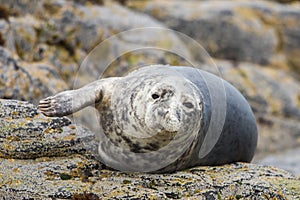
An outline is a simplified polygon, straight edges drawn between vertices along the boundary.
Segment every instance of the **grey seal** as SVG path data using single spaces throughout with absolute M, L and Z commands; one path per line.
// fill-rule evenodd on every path
M 64 91 L 40 101 L 39 108 L 41 112 L 47 116 L 63 116 L 71 114 L 88 106 L 95 106 L 98 112 L 98 120 L 103 130 L 102 140 L 99 144 L 99 152 L 100 160 L 111 167 L 124 171 L 163 172 L 171 172 L 201 165 L 220 165 L 235 162 L 251 162 L 257 145 L 257 130 L 255 117 L 248 103 L 239 91 L 226 81 L 212 74 L 196 68 L 180 66 L 155 65 L 143 67 L 130 73 L 123 77 L 115 77 L 100 79 L 79 89 Z

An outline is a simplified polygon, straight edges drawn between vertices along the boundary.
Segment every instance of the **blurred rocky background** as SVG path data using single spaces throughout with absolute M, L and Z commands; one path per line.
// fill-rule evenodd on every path
M 175 65 L 188 65 L 192 63 L 196 66 L 220 75 L 239 89 L 249 102 L 256 116 L 259 132 L 258 148 L 254 162 L 286 169 L 295 175 L 300 176 L 300 2 L 283 0 L 277 1 L 256 1 L 236 0 L 232 1 L 168 0 L 121 0 L 117 1 L 55 0 L 0 0 L 0 98 L 27 101 L 36 105 L 40 99 L 64 90 L 73 88 L 75 79 L 79 86 L 99 78 L 99 67 L 106 65 L 110 66 L 103 76 L 119 75 L 136 66 L 157 63 Z M 1 157 L 34 159 L 27 162 L 21 160 L 13 164 L 7 159 L 0 160 L 5 169 L 21 175 L 32 166 L 38 168 L 50 160 L 34 160 L 37 156 L 49 156 L 52 149 L 56 149 L 55 142 L 51 143 L 47 140 L 60 141 L 59 149 L 54 155 L 67 156 L 80 148 L 77 142 L 82 140 L 81 136 L 68 137 L 63 134 L 72 132 L 71 122 L 66 119 L 52 122 L 38 115 L 23 115 L 24 110 L 19 110 L 17 114 L 11 110 L 1 116 L 0 133 L 20 133 L 16 128 L 10 126 L 17 121 L 10 121 L 17 118 L 19 126 L 31 129 L 32 136 L 18 135 L 1 137 Z M 65 161 L 61 158 L 48 168 L 59 165 L 63 162 L 68 162 L 62 169 L 72 166 L 87 179 L 93 175 L 81 170 L 84 165 L 91 171 L 97 168 L 95 163 L 82 161 L 81 156 Z M 57 138 L 50 138 L 39 135 L 42 139 L 37 144 L 32 138 L 36 137 L 35 132 L 45 124 L 50 123 L 53 130 L 62 134 Z M 49 178 L 67 180 L 82 176 L 60 173 L 54 168 L 42 172 Z M 21 105 L 36 113 L 31 104 L 2 101 L 2 113 L 9 108 Z M 140 29 L 120 35 L 108 41 L 105 40 L 123 31 L 145 27 L 153 27 L 168 28 L 179 32 L 172 32 L 161 29 L 146 30 Z M 156 197 L 182 198 L 174 191 L 161 194 L 161 190 L 157 189 Z M 129 180 L 121 178 L 117 179 L 123 188 L 135 181 L 146 177 L 136 177 Z M 185 34 L 203 46 L 213 60 L 203 51 L 198 52 L 199 47 L 179 33 Z M 160 186 L 156 177 L 147 179 L 149 188 Z M 170 51 L 146 50 L 137 50 L 145 46 L 158 47 Z M 274 172 L 273 176 L 292 178 L 282 172 Z M 58 192 L 53 197 L 68 197 L 69 193 Z M 15 183 L 9 187 L 22 191 L 26 190 Z M 18 142 L 12 144 L 15 138 L 26 140 L 28 145 Z M 85 73 L 78 73 L 83 63 L 86 64 Z M 84 129 L 86 139 L 92 137 L 90 132 Z M 251 191 L 235 198 L 254 195 Z M 294 188 L 300 188 L 299 180 L 295 180 Z M 85 194 L 80 197 L 92 198 L 93 194 Z M 38 151 L 46 143 L 47 150 Z M 219 198 L 220 193 L 213 193 L 211 196 Z M 101 42 L 101 48 L 93 49 Z M 25 119 L 33 119 L 33 125 Z M 239 169 L 249 166 L 233 166 Z M 239 184 L 241 180 L 235 180 L 234 185 Z M 93 56 L 86 57 L 93 50 Z M 214 64 L 218 66 L 219 72 L 214 68 Z M 20 117 L 6 119 L 13 115 Z M 189 174 L 183 176 L 188 180 Z M 99 191 L 104 187 L 97 186 Z M 84 187 L 78 183 L 78 188 Z M 58 131 L 60 126 L 65 128 Z M 271 183 L 266 187 L 273 187 Z M 36 146 L 33 150 L 30 145 Z M 177 173 L 176 178 L 181 177 Z M 100 66 L 99 60 L 103 61 Z M 255 171 L 255 167 L 250 168 Z

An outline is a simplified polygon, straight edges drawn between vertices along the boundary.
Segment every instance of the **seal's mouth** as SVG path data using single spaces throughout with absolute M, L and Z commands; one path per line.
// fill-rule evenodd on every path
M 167 111 L 164 116 L 163 119 L 165 120 L 163 120 L 161 125 L 163 126 L 164 130 L 168 131 L 169 132 L 176 132 L 180 129 L 181 125 L 180 116 L 177 111 L 173 113 L 169 111 Z

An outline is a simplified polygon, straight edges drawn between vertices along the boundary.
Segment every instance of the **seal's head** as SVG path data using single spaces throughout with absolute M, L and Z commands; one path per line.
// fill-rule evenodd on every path
M 159 68 L 151 67 L 147 67 L 136 71 L 123 78 L 116 87 L 115 91 L 112 95 L 112 109 L 114 113 L 114 127 L 119 127 L 122 131 L 122 140 L 126 136 L 125 142 L 130 140 L 134 145 L 129 146 L 139 147 L 137 151 L 154 151 L 168 144 L 177 137 L 182 143 L 186 137 L 197 134 L 200 128 L 200 124 L 202 113 L 202 106 L 199 92 L 194 84 L 189 80 L 185 78 L 174 70 Z M 115 142 L 118 140 L 118 136 L 116 136 Z M 110 133 L 109 137 L 113 137 Z M 121 96 L 124 98 L 119 98 Z

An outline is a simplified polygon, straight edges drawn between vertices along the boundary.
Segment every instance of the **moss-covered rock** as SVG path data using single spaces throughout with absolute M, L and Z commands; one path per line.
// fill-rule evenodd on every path
M 16 55 L 1 46 L 0 49 L 0 97 L 7 99 L 14 99 L 25 100 L 36 103 L 39 101 L 37 100 L 47 95 L 51 95 L 59 91 L 66 89 L 67 87 L 66 83 L 63 81 L 57 72 L 54 67 L 46 62 L 24 62 Z
M 32 160 L 24 160 L 0 159 L 0 178 L 1 182 L 0 187 L 0 197 L 11 198 L 33 198 L 37 199 L 56 198 L 77 198 L 82 199 L 89 196 L 95 199 L 138 199 L 142 198 L 149 199 L 183 199 L 187 198 L 198 199 L 261 199 L 265 198 L 284 199 L 291 199 L 299 197 L 300 180 L 296 178 L 284 171 L 271 167 L 240 163 L 216 167 L 199 167 L 171 174 L 151 174 L 125 173 L 103 169 L 95 161 L 87 159 L 79 155 L 74 155 L 70 157 L 42 158 Z

